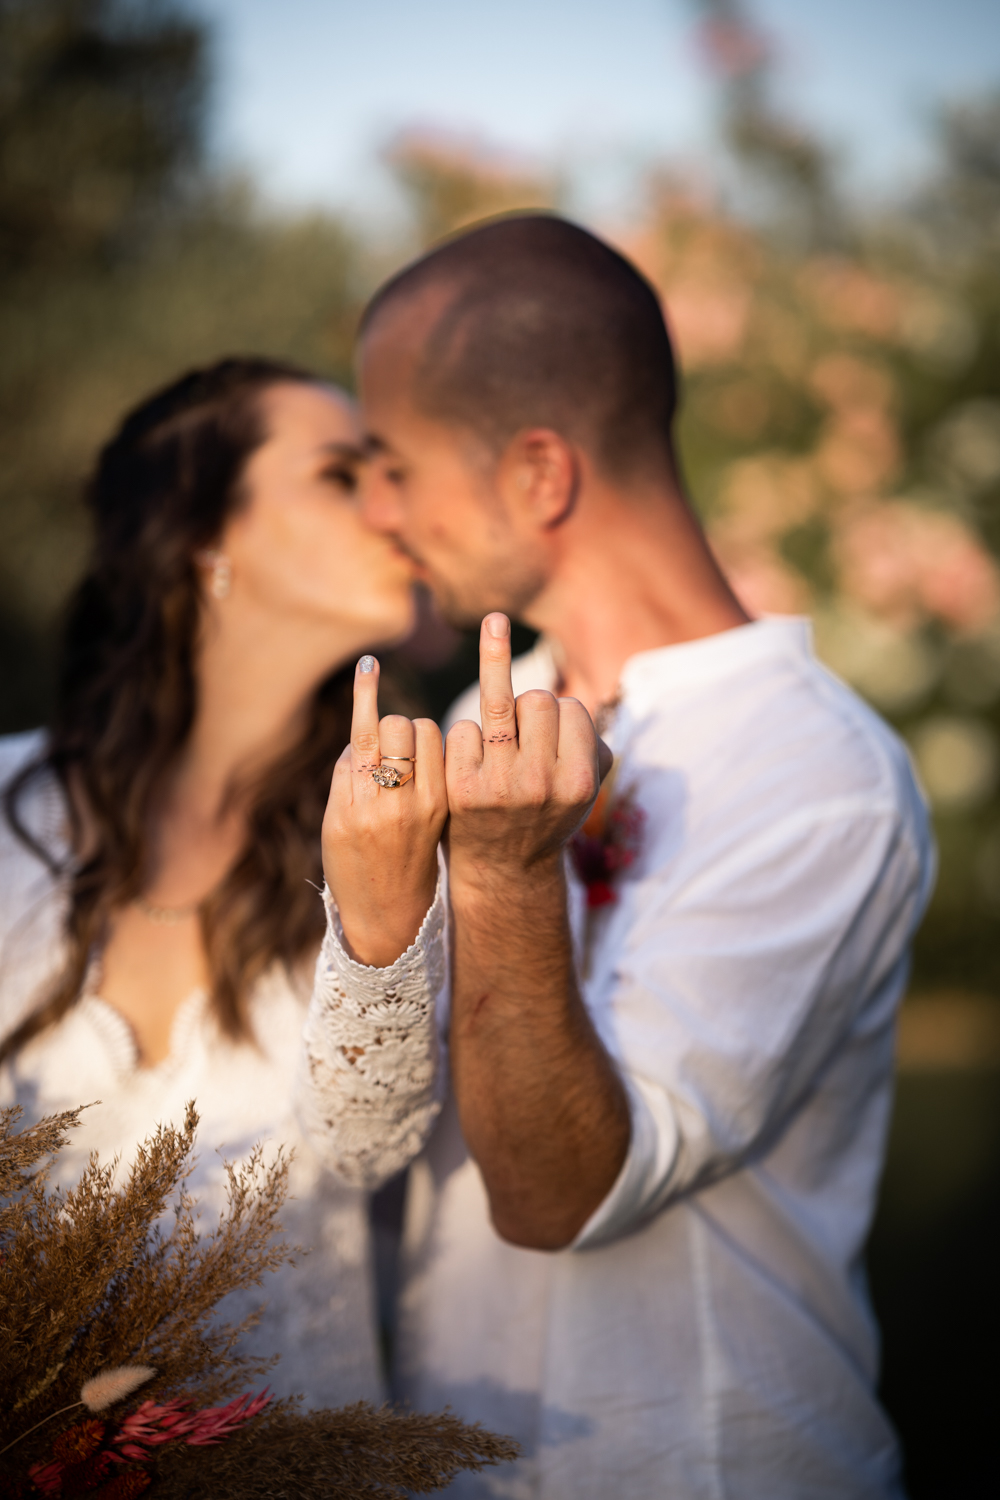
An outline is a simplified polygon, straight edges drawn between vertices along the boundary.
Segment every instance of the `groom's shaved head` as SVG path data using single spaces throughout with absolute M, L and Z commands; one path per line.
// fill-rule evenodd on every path
M 398 313 L 415 318 L 419 333 L 412 387 L 413 404 L 427 416 L 472 430 L 498 456 L 517 432 L 534 427 L 549 427 L 586 449 L 608 477 L 620 479 L 669 467 L 676 388 L 673 356 L 660 305 L 652 287 L 627 260 L 584 229 L 551 215 L 533 214 L 497 220 L 460 235 L 402 271 L 379 291 L 366 311 L 361 332 L 366 335 Z

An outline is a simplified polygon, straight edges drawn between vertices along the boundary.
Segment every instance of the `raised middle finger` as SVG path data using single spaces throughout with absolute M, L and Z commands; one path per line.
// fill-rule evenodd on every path
M 482 621 L 480 644 L 480 714 L 485 758 L 492 754 L 505 754 L 517 749 L 517 722 L 511 678 L 511 650 L 510 621 L 501 613 L 492 613 Z

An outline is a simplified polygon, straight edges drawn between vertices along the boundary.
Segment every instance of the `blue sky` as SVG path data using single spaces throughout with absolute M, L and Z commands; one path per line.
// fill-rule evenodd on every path
M 377 212 L 388 203 L 386 181 L 377 166 L 378 149 L 396 130 L 416 124 L 468 135 L 526 157 L 561 165 L 593 209 L 621 198 L 647 162 L 674 158 L 712 169 L 717 96 L 694 41 L 697 8 L 692 0 L 363 0 L 189 0 L 189 7 L 214 23 L 218 77 L 214 139 L 222 161 L 251 169 L 272 201 L 292 205 L 316 203 Z M 936 105 L 1000 83 L 1000 0 L 756 0 L 752 12 L 778 45 L 780 95 L 795 116 L 816 127 L 837 146 L 853 184 L 871 194 L 891 192 L 918 174 L 929 153 L 930 123 Z

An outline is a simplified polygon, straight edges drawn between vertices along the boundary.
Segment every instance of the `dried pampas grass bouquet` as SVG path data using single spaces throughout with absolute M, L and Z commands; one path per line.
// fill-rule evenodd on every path
M 163 1126 L 147 1139 L 122 1186 L 115 1186 L 113 1170 L 92 1159 L 76 1187 L 64 1192 L 50 1186 L 51 1163 L 80 1119 L 76 1109 L 19 1130 L 20 1110 L 0 1110 L 0 1496 L 127 1500 L 146 1491 L 165 1500 L 252 1500 L 405 1496 L 441 1489 L 462 1471 L 515 1458 L 517 1445 L 446 1413 L 428 1416 L 359 1404 L 336 1411 L 300 1413 L 296 1403 L 247 1392 L 274 1362 L 241 1357 L 237 1340 L 254 1319 L 233 1328 L 214 1319 L 215 1306 L 231 1291 L 257 1284 L 293 1253 L 275 1239 L 287 1186 L 287 1159 L 266 1167 L 258 1150 L 240 1171 L 229 1167 L 228 1210 L 212 1234 L 197 1234 L 194 1202 L 184 1192 L 198 1119 L 192 1103 L 182 1129 Z M 171 1199 L 177 1215 L 169 1232 L 160 1223 Z

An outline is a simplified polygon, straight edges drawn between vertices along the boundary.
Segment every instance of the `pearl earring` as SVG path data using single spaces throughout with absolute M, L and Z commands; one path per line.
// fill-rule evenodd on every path
M 209 570 L 209 591 L 216 600 L 223 601 L 229 597 L 232 580 L 232 566 L 229 559 L 223 554 L 214 550 L 205 550 L 196 554 L 196 562 Z

